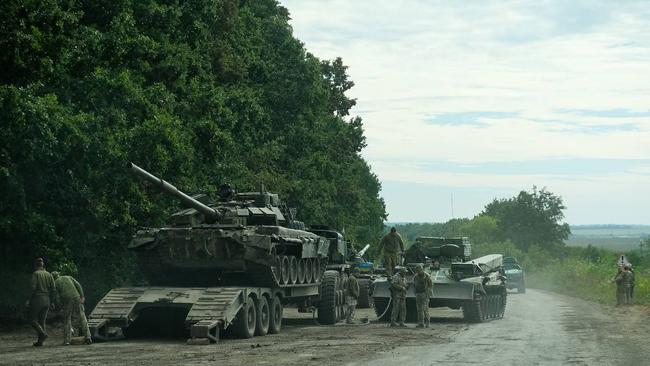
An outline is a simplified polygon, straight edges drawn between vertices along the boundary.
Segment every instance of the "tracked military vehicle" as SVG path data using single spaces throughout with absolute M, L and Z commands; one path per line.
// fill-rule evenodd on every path
M 415 321 L 416 313 L 415 297 L 413 281 L 416 265 L 423 265 L 425 271 L 431 278 L 434 286 L 432 295 L 429 302 L 429 307 L 448 307 L 454 309 L 462 309 L 464 319 L 468 322 L 479 322 L 504 316 L 507 298 L 506 281 L 503 271 L 503 257 L 499 254 L 493 254 L 470 260 L 471 252 L 471 244 L 467 238 L 452 238 L 418 237 L 414 245 L 409 248 L 405 254 L 406 266 L 408 271 L 407 280 L 409 287 L 407 291 L 407 321 Z M 384 277 L 375 281 L 373 295 L 376 314 L 387 320 L 390 316 L 390 279 Z
M 205 195 L 189 196 L 167 182 L 151 174 L 130 162 L 127 167 L 140 178 L 180 200 L 187 208 L 173 214 L 165 227 L 138 229 L 128 247 L 136 253 L 142 270 L 151 286 L 114 289 L 104 297 L 90 315 L 90 326 L 95 339 L 105 339 L 124 332 L 147 312 L 175 308 L 185 315 L 185 327 L 190 329 L 191 338 L 216 341 L 220 331 L 229 329 L 237 336 L 246 338 L 280 331 L 284 306 L 293 305 L 304 311 L 317 309 L 319 321 L 323 324 L 332 324 L 345 318 L 347 308 L 344 297 L 346 248 L 335 241 L 305 229 L 305 224 L 294 219 L 293 212 L 281 203 L 277 194 L 267 192 L 262 188 L 256 192 L 237 193 L 227 184 L 218 189 L 218 200 L 210 202 Z

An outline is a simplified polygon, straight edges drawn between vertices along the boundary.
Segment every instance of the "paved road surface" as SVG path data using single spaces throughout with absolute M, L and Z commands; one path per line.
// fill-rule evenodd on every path
M 525 294 L 509 293 L 507 313 L 504 319 L 481 324 L 470 324 L 453 334 L 448 334 L 448 342 L 437 342 L 426 346 L 402 347 L 383 353 L 376 359 L 365 362 L 352 363 L 352 365 L 470 365 L 474 364 L 489 365 L 650 365 L 650 335 L 648 324 L 648 314 L 638 307 L 620 308 L 602 307 L 596 304 L 542 291 L 530 290 Z

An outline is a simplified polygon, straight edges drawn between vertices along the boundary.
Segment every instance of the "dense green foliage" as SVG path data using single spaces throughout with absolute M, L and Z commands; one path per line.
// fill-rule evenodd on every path
M 136 226 L 158 226 L 179 204 L 136 180 L 125 170 L 125 162 L 132 161 L 190 193 L 212 192 L 225 180 L 240 190 L 256 189 L 261 183 L 287 200 L 304 221 L 345 228 L 346 234 L 358 242 L 378 241 L 386 214 L 378 180 L 360 154 L 365 145 L 361 119 L 348 114 L 355 101 L 344 94 L 353 86 L 340 59 L 325 62 L 306 52 L 301 42 L 293 37 L 287 10 L 272 0 L 109 0 L 7 0 L 0 3 L 0 69 L 0 119 L 3 125 L 0 134 L 0 266 L 3 272 L 29 273 L 33 256 L 44 256 L 51 268 L 64 268 L 82 278 L 94 300 L 113 285 L 137 280 L 137 272 L 126 246 Z
M 407 242 L 412 243 L 417 236 L 468 236 L 473 244 L 472 253 L 474 257 L 495 253 L 516 257 L 525 270 L 528 286 L 546 289 L 586 299 L 614 305 L 616 287 L 612 280 L 616 273 L 616 263 L 621 252 L 606 249 L 587 244 L 583 247 L 572 247 L 564 245 L 569 230 L 566 224 L 561 223 L 564 207 L 561 198 L 546 190 L 538 191 L 534 188 L 531 192 L 522 191 L 516 196 L 509 199 L 496 199 L 487 205 L 483 212 L 471 219 L 454 219 L 444 223 L 412 223 L 395 226 Z M 634 303 L 650 303 L 650 238 L 646 238 L 639 247 L 638 240 L 634 248 L 640 248 L 625 253 L 629 261 L 634 264 L 636 276 Z
M 560 222 L 564 219 L 563 211 L 565 207 L 560 197 L 544 189 L 540 190 L 533 187 L 532 192 L 522 191 L 515 197 L 507 199 L 496 199 L 487 205 L 481 215 L 493 217 L 497 220 L 497 226 L 502 240 L 510 240 L 521 249 L 526 249 L 532 246 L 557 247 L 563 246 L 570 233 L 569 224 Z

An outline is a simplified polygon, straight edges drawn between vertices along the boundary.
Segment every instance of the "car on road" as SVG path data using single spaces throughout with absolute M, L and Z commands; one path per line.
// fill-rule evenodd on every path
M 514 257 L 504 257 L 503 264 L 504 268 L 507 279 L 507 289 L 515 289 L 516 287 L 518 293 L 526 293 L 525 274 L 523 269 Z

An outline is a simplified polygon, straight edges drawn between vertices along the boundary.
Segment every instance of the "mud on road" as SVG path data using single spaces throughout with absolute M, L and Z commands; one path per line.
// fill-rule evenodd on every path
M 283 328 L 281 334 L 247 339 L 223 339 L 217 344 L 198 346 L 187 346 L 184 338 L 164 338 L 132 339 L 82 346 L 61 346 L 61 329 L 50 329 L 50 337 L 43 348 L 37 349 L 31 346 L 33 335 L 29 329 L 0 334 L 0 364 L 5 365 L 208 365 L 342 365 L 448 365 L 452 364 L 511 365 L 642 365 L 650 363 L 650 349 L 647 342 L 650 331 L 650 312 L 648 308 L 640 307 L 613 308 L 541 291 L 529 290 L 526 295 L 510 294 L 505 318 L 480 324 L 467 324 L 462 321 L 460 312 L 446 309 L 432 309 L 432 329 L 416 329 L 412 323 L 408 328 L 387 328 L 386 323 L 322 326 L 314 324 L 310 314 L 300 314 L 290 309 L 286 310 Z M 371 309 L 359 309 L 358 318 L 375 316 Z
M 62 334 L 60 329 L 49 329 L 50 336 L 44 347 L 37 349 L 31 346 L 34 336 L 30 329 L 0 334 L 0 364 L 5 365 L 118 365 L 177 365 L 181 364 L 202 365 L 307 365 L 311 364 L 326 365 L 338 365 L 353 361 L 370 359 L 375 355 L 405 345 L 418 345 L 454 341 L 448 337 L 465 327 L 456 313 L 451 315 L 452 319 L 442 319 L 430 329 L 416 329 L 412 323 L 408 329 L 387 327 L 386 323 L 380 323 L 322 326 L 315 324 L 311 314 L 301 314 L 291 309 L 286 309 L 281 334 L 246 339 L 222 339 L 218 344 L 187 346 L 184 338 L 157 338 L 121 340 L 84 346 L 61 346 Z M 357 309 L 357 318 L 375 318 L 373 309 Z

